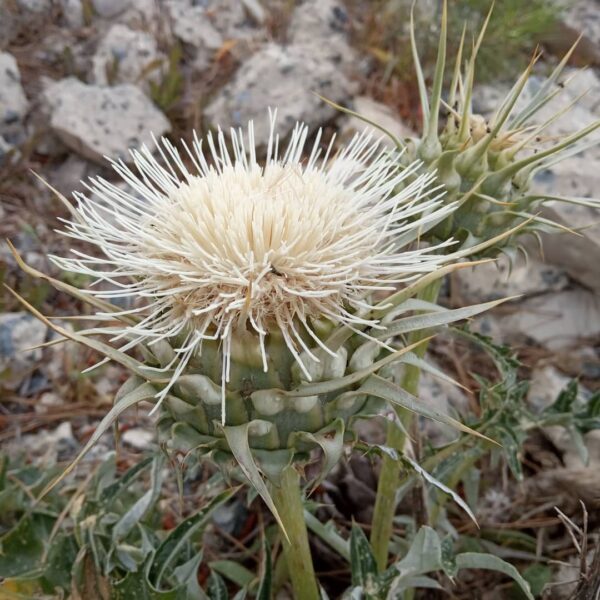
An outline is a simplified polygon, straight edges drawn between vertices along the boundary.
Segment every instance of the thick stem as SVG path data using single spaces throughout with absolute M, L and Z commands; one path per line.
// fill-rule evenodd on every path
M 280 487 L 272 486 L 272 497 L 288 537 L 282 532 L 284 554 L 293 589 L 295 600 L 319 600 L 320 596 L 312 562 L 301 495 L 299 474 L 291 464 L 282 473 Z
M 401 484 L 402 466 L 388 455 L 384 455 L 379 479 L 370 540 L 379 570 L 383 571 L 387 566 L 389 545 L 391 538 L 396 505 L 396 492 Z M 413 413 L 400 407 L 394 407 L 403 426 L 404 430 L 393 423 L 388 423 L 386 445 L 402 452 L 406 439 L 405 430 L 409 430 L 413 419 Z M 412 395 L 417 395 L 419 386 L 420 372 L 419 368 L 411 365 L 405 365 L 401 382 L 401 386 Z M 431 302 L 436 302 L 441 282 L 436 280 L 418 294 L 418 298 Z M 408 343 L 414 343 L 427 337 L 431 333 L 426 330 L 414 331 L 409 337 Z M 426 353 L 427 343 L 423 343 L 415 352 L 421 357 Z

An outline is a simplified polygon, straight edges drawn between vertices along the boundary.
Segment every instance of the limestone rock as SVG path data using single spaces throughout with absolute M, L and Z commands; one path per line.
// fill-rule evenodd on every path
M 93 58 L 93 76 L 94 82 L 100 85 L 112 85 L 116 83 L 124 83 L 143 84 L 147 87 L 150 80 L 156 81 L 160 79 L 165 62 L 165 55 L 158 51 L 156 41 L 153 36 L 146 32 L 133 30 L 123 24 L 115 24 L 109 30 L 100 43 Z
M 565 23 L 576 31 L 583 34 L 589 41 L 597 47 L 600 46 L 600 12 L 598 8 L 598 4 L 596 0 L 576 0 L 569 4 L 569 9 L 566 14 Z
M 40 360 L 42 355 L 40 349 L 26 350 L 45 341 L 47 330 L 45 325 L 27 313 L 23 312 L 0 314 L 0 374 L 2 378 L 2 385 L 14 389 L 20 385 L 24 378 L 28 376 L 35 367 L 36 362 Z
M 582 228 L 581 236 L 549 234 L 543 235 L 544 254 L 549 263 L 563 267 L 569 275 L 587 287 L 600 291 L 600 210 L 583 206 L 551 201 L 543 205 L 542 216 L 576 230 Z M 562 77 L 567 83 L 562 93 L 549 102 L 540 112 L 538 119 L 541 123 L 586 92 L 584 96 L 564 115 L 544 131 L 544 136 L 561 139 L 597 121 L 600 116 L 600 78 L 591 70 L 579 70 L 571 69 Z M 595 145 L 540 172 L 535 184 L 540 192 L 554 195 L 581 198 L 600 198 L 600 172 L 591 166 L 600 162 L 600 131 L 597 130 L 588 137 L 586 143 L 596 140 Z M 533 94 L 544 81 L 533 77 L 527 91 Z
M 295 44 L 304 43 L 314 44 L 316 39 L 329 40 L 329 46 L 334 46 L 337 39 L 345 40 L 349 24 L 349 18 L 343 5 L 335 0 L 306 0 L 298 5 L 294 12 L 288 28 L 288 37 L 291 43 Z
M 255 19 L 250 17 L 242 2 L 238 0 L 206 0 L 199 2 L 192 0 L 167 0 L 165 7 L 171 20 L 174 34 L 183 42 L 193 49 L 195 56 L 195 70 L 202 70 L 208 66 L 214 55 L 227 41 L 249 40 L 259 32 L 255 25 Z
M 15 59 L 10 53 L 0 52 L 0 138 L 4 138 L 4 144 L 10 144 L 19 143 L 23 135 L 23 121 L 26 115 L 28 107 L 28 102 L 22 87 L 19 69 Z
M 122 434 L 121 438 L 124 443 L 138 450 L 147 450 L 153 444 L 155 437 L 154 431 L 152 431 L 140 428 L 133 428 L 127 430 Z
M 452 276 L 452 282 L 453 290 L 465 304 L 479 303 L 517 295 L 531 295 L 549 292 L 560 291 L 566 288 L 569 282 L 568 278 L 563 271 L 551 265 L 534 260 L 525 261 L 520 259 L 511 270 L 508 258 L 501 255 L 496 261 L 471 268 L 458 270 Z
M 376 101 L 366 96 L 354 97 L 352 109 L 363 117 L 379 125 L 398 139 L 402 139 L 410 137 L 415 137 L 415 133 L 406 125 L 400 119 L 389 106 Z M 382 143 L 392 147 L 394 146 L 392 139 L 381 131 L 373 127 L 358 117 L 350 116 L 342 126 L 342 135 L 348 137 L 366 129 L 373 129 L 375 136 L 382 136 Z
M 105 164 L 104 156 L 129 160 L 128 149 L 138 147 L 143 144 L 152 145 L 151 132 L 158 137 L 170 130 L 170 125 L 167 119 L 137 87 L 131 84 L 123 84 L 110 88 L 84 84 L 73 77 L 50 84 L 44 92 L 45 100 L 50 110 L 50 126 L 63 143 L 83 156 L 101 164 Z
M 81 0 L 61 0 L 60 4 L 65 22 L 72 28 L 78 28 L 84 26 L 84 15 L 83 6 Z
M 578 469 L 586 467 L 600 467 L 600 430 L 593 430 L 583 435 L 583 440 L 588 452 L 589 464 L 585 464 L 572 436 L 568 430 L 560 426 L 546 426 L 542 428 L 544 434 L 562 454 L 563 461 L 566 467 L 572 469 Z M 534 410 L 540 411 L 552 404 L 566 387 L 570 380 L 550 365 L 533 371 L 528 397 L 528 401 L 532 406 Z M 585 403 L 585 390 L 580 395 L 580 402 Z
M 114 17 L 124 12 L 130 5 L 130 0 L 92 0 L 94 10 L 100 17 L 110 18 Z
M 464 414 L 468 411 L 468 398 L 462 389 L 448 381 L 436 377 L 422 370 L 419 381 L 418 398 L 429 407 L 433 407 L 442 413 L 451 415 Z M 454 428 L 432 420 L 423 418 L 422 427 L 428 442 L 435 446 L 441 446 L 457 439 L 461 435 Z M 431 357 L 427 356 L 426 360 L 438 369 L 443 370 Z
M 530 340 L 550 350 L 557 351 L 578 345 L 581 339 L 600 335 L 600 297 L 586 290 L 579 288 L 530 298 L 521 303 L 512 313 L 498 317 L 498 324 L 505 341 L 517 341 Z
M 334 61 L 325 60 L 321 54 L 308 46 L 300 45 L 285 47 L 274 44 L 268 44 L 251 57 L 207 108 L 205 114 L 211 124 L 225 128 L 244 126 L 250 120 L 254 120 L 256 144 L 266 144 L 269 133 L 269 125 L 267 117 L 267 107 L 278 108 L 278 132 L 283 138 L 290 133 L 297 121 L 306 121 L 314 127 L 335 116 L 335 110 L 317 97 L 313 91 L 337 102 L 344 102 L 351 96 L 352 84 Z M 343 61 L 340 54 L 339 62 Z
M 244 126 L 250 119 L 255 121 L 255 135 L 258 145 L 267 143 L 269 131 L 267 107 L 278 108 L 278 132 L 283 139 L 289 134 L 297 121 L 304 121 L 315 127 L 336 115 L 336 111 L 317 97 L 315 93 L 337 102 L 346 103 L 352 96 L 356 86 L 349 76 L 350 71 L 356 70 L 356 55 L 348 43 L 343 27 L 347 17 L 341 5 L 332 0 L 320 2 L 309 0 L 298 7 L 292 18 L 288 33 L 290 44 L 285 46 L 274 43 L 266 44 L 245 62 L 232 79 L 206 108 L 205 115 L 211 125 L 225 128 Z

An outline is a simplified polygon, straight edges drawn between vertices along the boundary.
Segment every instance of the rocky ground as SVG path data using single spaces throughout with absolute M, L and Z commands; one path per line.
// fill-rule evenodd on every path
M 29 265 L 60 276 L 47 259 L 47 253 L 63 254 L 69 243 L 53 231 L 65 209 L 32 170 L 67 197 L 89 176 L 112 177 L 104 157 L 128 159 L 128 148 L 152 143 L 151 134 L 190 139 L 190 131 L 242 126 L 254 118 L 257 143 L 267 142 L 266 107 L 277 107 L 280 134 L 289 133 L 297 120 L 342 131 L 342 138 L 361 126 L 324 103 L 318 95 L 349 106 L 405 137 L 415 121 L 402 122 L 394 107 L 376 101 L 372 92 L 373 59 L 355 44 L 352 12 L 339 0 L 307 0 L 295 3 L 284 0 L 0 0 L 0 238 L 10 238 Z M 572 377 L 581 379 L 583 397 L 600 388 L 600 215 L 587 208 L 548 204 L 544 214 L 579 232 L 543 237 L 543 254 L 532 245 L 529 260 L 509 269 L 506 261 L 458 273 L 450 280 L 446 300 L 452 307 L 515 294 L 519 298 L 476 320 L 474 327 L 498 341 L 514 345 L 532 382 L 528 400 L 537 407 L 549 403 Z M 25 448 L 38 459 L 68 458 L 90 434 L 125 375 L 112 365 L 84 377 L 79 374 L 96 357 L 71 345 L 27 349 L 53 339 L 49 329 L 23 311 L 6 291 L 0 295 L 0 441 L 13 453 Z M 578 0 L 563 23 L 566 32 L 581 34 L 591 68 L 569 67 L 570 81 L 563 104 L 588 92 L 568 116 L 555 123 L 549 135 L 560 135 L 600 118 L 600 44 L 600 8 L 595 0 Z M 600 431 L 586 435 L 590 461 L 585 465 L 567 435 L 551 428 L 540 435 L 553 447 L 553 457 L 534 485 L 550 486 L 556 494 L 590 499 L 590 508 L 600 506 Z M 544 172 L 538 183 L 540 189 L 590 198 L 600 190 L 600 147 L 595 147 Z M 83 309 L 39 280 L 33 281 L 19 270 L 5 243 L 0 244 L 0 278 L 44 312 L 62 319 Z M 155 443 L 149 419 L 130 417 L 124 421 L 121 442 L 128 452 L 140 452 Z M 468 396 L 425 377 L 421 393 L 457 405 L 471 401 Z M 373 475 L 357 476 L 346 470 L 337 476 L 368 504 L 373 501 Z M 475 99 L 479 112 L 489 112 L 504 88 L 500 83 L 479 87 Z M 455 348 L 439 345 L 434 357 L 450 365 L 462 362 Z M 530 81 L 531 90 L 542 83 L 544 70 Z M 114 442 L 107 438 L 94 452 L 101 454 Z

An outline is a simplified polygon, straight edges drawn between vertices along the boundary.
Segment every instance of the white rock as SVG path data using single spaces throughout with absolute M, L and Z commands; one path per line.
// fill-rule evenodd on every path
M 401 140 L 408 137 L 415 137 L 415 133 L 410 128 L 404 124 L 398 115 L 388 106 L 372 99 L 366 96 L 361 96 L 354 98 L 352 107 L 354 111 L 369 120 L 377 124 L 397 138 Z M 393 141 L 387 136 L 364 121 L 357 117 L 351 116 L 346 120 L 341 129 L 343 135 L 349 136 L 367 129 L 373 129 L 375 135 L 379 136 L 383 135 L 382 142 L 393 148 Z
M 543 213 L 545 217 L 579 231 L 580 235 L 566 233 L 542 234 L 545 259 L 549 262 L 566 270 L 571 277 L 587 287 L 596 291 L 600 291 L 600 210 L 582 206 L 576 206 L 557 201 L 546 204 Z M 589 165 L 582 161 L 579 166 L 589 174 Z M 555 172 L 561 169 L 562 165 L 555 165 Z M 600 191 L 600 177 L 596 188 Z M 571 168 L 570 175 L 574 174 Z
M 583 289 L 574 289 L 530 298 L 519 304 L 518 308 L 509 314 L 496 317 L 501 332 L 506 342 L 530 340 L 551 350 L 561 350 L 577 345 L 582 338 L 590 338 L 600 334 L 600 296 Z
M 565 467 L 575 469 L 586 467 L 600 466 L 600 430 L 593 430 L 583 435 L 584 441 L 587 448 L 589 457 L 589 464 L 585 465 L 570 432 L 562 426 L 546 426 L 542 428 L 544 434 L 561 453 Z M 570 380 L 550 365 L 536 370 L 532 373 L 528 397 L 528 401 L 536 412 L 540 412 L 552 404 L 566 387 Z M 580 402 L 585 403 L 586 392 L 581 392 L 580 397 Z
M 71 421 L 65 421 L 53 430 L 44 430 L 32 435 L 28 435 L 25 437 L 28 450 L 33 452 L 56 453 L 58 444 L 63 443 L 74 444 L 75 440 L 73 435 Z
M 314 44 L 318 40 L 329 40 L 330 45 L 336 37 L 345 40 L 349 24 L 349 19 L 343 4 L 335 0 L 306 0 L 298 5 L 292 16 L 288 29 L 288 37 L 291 43 L 305 43 Z
M 254 20 L 249 18 L 242 2 L 238 0 L 204 0 L 200 2 L 196 0 L 167 0 L 165 6 L 171 20 L 174 34 L 182 41 L 194 49 L 196 55 L 195 66 L 196 70 L 202 70 L 208 66 L 215 53 L 229 40 L 248 40 L 256 36 L 259 31 L 255 26 Z
M 69 153 L 67 159 L 57 167 L 53 169 L 50 175 L 50 181 L 54 188 L 65 196 L 69 197 L 73 191 L 83 189 L 82 182 L 99 171 L 99 167 L 73 153 Z
M 121 437 L 122 441 L 126 444 L 131 446 L 136 449 L 141 450 L 145 450 L 151 446 L 155 438 L 154 432 L 139 428 L 132 428 L 124 432 Z
M 250 58 L 237 72 L 232 81 L 223 88 L 216 98 L 205 110 L 205 115 L 213 126 L 220 126 L 227 130 L 231 127 L 245 126 L 249 120 L 254 119 L 256 144 L 266 144 L 269 133 L 269 125 L 267 117 L 267 107 L 278 108 L 278 132 L 282 138 L 291 132 L 297 121 L 306 121 L 312 129 L 336 115 L 336 111 L 317 97 L 314 92 L 340 103 L 346 102 L 352 95 L 355 86 L 342 71 L 339 64 L 346 58 L 340 54 L 337 62 L 322 54 L 319 50 L 308 45 L 294 45 L 286 47 L 271 43 L 265 46 Z
M 0 136 L 4 137 L 6 142 L 10 143 L 17 138 L 22 127 L 22 123 L 28 108 L 28 102 L 22 87 L 21 82 L 20 73 L 15 59 L 11 54 L 4 52 L 0 52 Z
M 524 260 L 519 259 L 511 271 L 509 261 L 506 256 L 500 256 L 496 261 L 457 271 L 452 275 L 453 292 L 456 292 L 463 302 L 470 304 L 484 302 L 516 295 L 529 295 L 565 289 L 570 281 L 563 271 L 547 264 L 531 259 L 526 264 Z
M 600 45 L 600 13 L 597 0 L 572 0 L 568 5 L 568 9 L 566 13 L 565 23 L 580 33 L 584 34 L 587 39 L 597 46 Z
M 28 11 L 35 13 L 41 13 L 48 12 L 51 8 L 52 4 L 51 0 L 16 0 L 17 4 L 21 10 Z
M 357 87 L 348 74 L 357 70 L 357 55 L 348 43 L 345 29 L 347 25 L 347 15 L 342 5 L 334 0 L 307 0 L 296 8 L 288 29 L 289 46 L 283 46 L 273 43 L 266 44 L 255 53 L 239 68 L 234 77 L 219 93 L 204 112 L 212 126 L 219 125 L 226 129 L 232 126 L 245 126 L 250 119 L 255 120 L 255 136 L 258 144 L 266 144 L 268 137 L 268 120 L 266 115 L 268 107 L 278 108 L 278 132 L 283 139 L 291 131 L 297 121 L 306 121 L 313 128 L 336 115 L 336 111 L 318 98 L 315 94 L 319 94 L 335 102 L 346 103 Z
M 128 149 L 146 144 L 152 146 L 151 132 L 159 137 L 170 130 L 170 124 L 166 118 L 138 88 L 131 84 L 123 84 L 109 88 L 85 84 L 74 78 L 69 78 L 54 83 L 47 87 L 44 93 L 45 100 L 50 110 L 50 126 L 65 145 L 91 160 L 105 164 L 104 156 L 129 160 Z
M 35 406 L 35 411 L 40 414 L 46 414 L 49 408 L 57 407 L 63 405 L 63 399 L 57 394 L 53 392 L 44 392 L 39 398 Z
M 78 28 L 84 26 L 84 17 L 83 6 L 81 0 L 60 0 L 63 16 L 68 25 L 73 28 Z
M 96 13 L 102 17 L 111 18 L 123 13 L 130 5 L 130 0 L 91 0 Z
M 418 396 L 419 400 L 443 413 L 452 415 L 465 414 L 468 409 L 468 399 L 465 393 L 458 387 L 449 382 L 436 377 L 422 370 L 419 382 Z M 428 419 L 423 419 L 423 428 L 428 442 L 435 446 L 444 445 L 456 439 L 461 435 L 454 428 Z M 443 371 L 430 356 L 426 356 L 427 361 Z
M 42 356 L 41 349 L 27 350 L 45 341 L 47 330 L 45 325 L 27 313 L 23 312 L 0 314 L 0 373 L 4 373 L 2 384 L 13 389 L 17 387 L 35 366 Z
M 115 24 L 109 30 L 98 46 L 93 58 L 93 79 L 95 83 L 102 85 L 112 85 L 116 83 L 123 83 L 144 84 L 147 88 L 149 80 L 156 81 L 160 80 L 165 62 L 165 55 L 158 51 L 156 41 L 151 34 L 141 31 L 135 31 L 122 24 Z
M 267 18 L 267 14 L 264 8 L 258 0 L 241 0 L 247 12 L 252 19 L 259 25 L 263 25 Z
M 582 236 L 549 234 L 542 235 L 545 255 L 548 262 L 561 266 L 575 279 L 590 288 L 600 291 L 600 210 L 559 202 L 548 202 L 543 205 L 542 216 L 574 229 L 583 228 Z M 592 70 L 582 71 L 570 68 L 561 79 L 567 82 L 563 92 L 541 109 L 535 120 L 542 122 L 586 92 L 584 97 L 564 115 L 545 130 L 543 135 L 561 139 L 595 122 L 600 116 L 600 79 Z M 600 163 L 600 142 L 580 154 L 566 159 L 539 173 L 536 182 L 536 190 L 552 195 L 589 198 L 600 198 L 600 170 L 592 166 Z M 524 95 L 535 93 L 544 80 L 532 77 Z M 586 139 L 600 141 L 600 131 L 595 131 Z
M 155 34 L 159 33 L 161 29 L 161 21 L 164 21 L 164 2 L 161 0 L 130 0 L 127 10 L 119 16 L 119 22 L 131 26 L 136 29 L 141 29 L 145 31 L 150 31 Z

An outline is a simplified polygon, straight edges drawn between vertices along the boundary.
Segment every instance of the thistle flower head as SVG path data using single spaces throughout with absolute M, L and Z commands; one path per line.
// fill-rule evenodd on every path
M 298 123 L 285 152 L 281 154 L 272 116 L 266 160 L 258 163 L 251 122 L 246 133 L 232 130 L 229 144 L 222 132 L 207 138 L 208 153 L 198 138 L 180 154 L 165 138 L 157 146 L 162 161 L 155 159 L 147 147 L 131 153 L 136 173 L 120 161 L 112 164 L 132 190 L 128 192 L 100 178 L 89 183 L 90 197 L 76 193 L 77 204 L 64 233 L 97 246 L 101 256 L 91 256 L 74 249 L 74 258 L 52 258 L 63 269 L 93 277 L 104 286 L 89 291 L 100 298 L 133 297 L 137 304 L 125 313 L 136 319 L 117 328 L 105 328 L 117 339 L 126 340 L 122 349 L 167 340 L 175 349 L 175 356 L 165 368 L 175 370 L 170 383 L 160 393 L 162 398 L 193 357 L 201 353 L 204 340 L 220 340 L 223 390 L 229 377 L 233 338 L 242 332 L 256 337 L 265 371 L 269 362 L 264 338 L 277 329 L 307 380 L 312 379 L 306 361 L 320 361 L 315 348 L 331 353 L 314 329 L 315 318 L 350 327 L 380 327 L 370 316 L 369 294 L 394 289 L 394 285 L 437 268 L 442 259 L 430 249 L 404 249 L 401 239 L 445 217 L 454 207 L 444 206 L 431 175 L 416 176 L 417 164 L 399 171 L 397 157 L 380 148 L 369 133 L 356 136 L 349 146 L 330 159 L 330 149 L 321 157 L 320 133 L 306 161 L 302 157 L 309 128 Z M 394 191 L 407 176 L 412 180 L 399 194 Z M 114 320 L 115 313 L 98 316 Z

